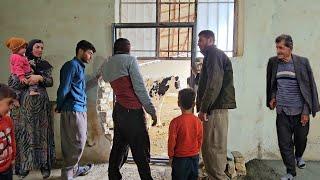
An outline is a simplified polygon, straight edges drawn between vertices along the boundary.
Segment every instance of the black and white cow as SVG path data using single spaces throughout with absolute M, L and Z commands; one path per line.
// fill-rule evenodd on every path
M 171 77 L 162 78 L 155 80 L 147 79 L 146 82 L 147 89 L 152 100 L 155 105 L 157 112 L 158 122 L 158 126 L 162 126 L 161 117 L 161 112 L 163 104 L 165 97 L 168 93 L 176 93 L 179 88 L 180 88 L 180 84 L 179 77 L 177 76 L 169 76 Z

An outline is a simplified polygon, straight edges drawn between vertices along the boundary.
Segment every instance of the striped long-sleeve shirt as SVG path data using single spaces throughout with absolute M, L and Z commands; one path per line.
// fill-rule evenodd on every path
M 305 114 L 309 114 L 309 110 L 301 93 L 298 82 L 296 78 L 296 76 L 293 61 L 291 60 L 288 62 L 279 62 L 278 64 L 277 75 L 277 91 L 276 95 L 277 107 L 277 113 L 285 112 L 288 115 L 298 115 L 302 113 Z

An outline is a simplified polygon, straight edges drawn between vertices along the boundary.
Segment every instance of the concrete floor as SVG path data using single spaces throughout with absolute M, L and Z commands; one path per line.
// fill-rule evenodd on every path
M 311 162 L 307 162 L 307 168 L 305 169 L 301 169 L 297 168 L 297 175 L 296 179 L 299 180 L 319 180 L 320 178 L 320 162 L 316 162 L 312 161 Z M 285 170 L 284 166 L 283 166 L 282 162 L 276 161 L 266 161 L 266 164 L 271 167 L 275 167 L 274 168 L 276 172 L 282 175 Z
M 252 160 L 246 164 L 247 170 L 247 176 L 242 178 L 237 178 L 240 180 L 271 180 L 280 179 L 280 177 L 286 173 L 286 170 L 282 162 L 283 161 L 269 160 Z M 309 161 L 305 163 L 307 164 L 307 165 L 306 169 L 301 169 L 297 168 L 297 175 L 294 180 L 319 180 L 320 178 L 320 162 Z
M 260 160 L 254 160 L 247 163 L 247 168 L 248 174 L 246 177 L 238 178 L 238 180 L 272 180 L 279 179 L 285 171 L 282 161 Z M 297 169 L 297 175 L 296 180 L 320 180 L 320 162 L 307 162 L 307 168 L 303 170 Z M 75 178 L 78 180 L 107 180 L 107 170 L 108 164 L 103 164 L 99 165 L 96 165 L 93 171 L 88 175 L 83 177 Z M 153 180 L 170 180 L 171 169 L 167 166 L 161 166 L 151 165 Z M 128 180 L 140 180 L 135 164 L 125 164 L 121 171 L 123 175 L 123 179 Z M 38 180 L 42 179 L 40 172 L 31 172 L 30 175 L 24 180 Z M 60 169 L 56 169 L 52 171 L 52 176 L 48 179 L 53 180 L 60 180 Z M 15 175 L 14 180 L 19 180 Z

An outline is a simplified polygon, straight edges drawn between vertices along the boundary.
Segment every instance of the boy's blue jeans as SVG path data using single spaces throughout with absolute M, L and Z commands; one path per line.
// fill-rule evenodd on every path
M 200 155 L 195 155 L 197 156 L 187 157 L 174 157 L 172 163 L 172 179 L 175 180 L 197 180 L 198 178 L 199 157 L 199 156 Z

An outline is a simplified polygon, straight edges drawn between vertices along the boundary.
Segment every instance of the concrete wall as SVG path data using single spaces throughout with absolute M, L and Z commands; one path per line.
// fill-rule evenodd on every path
M 255 158 L 274 159 L 280 158 L 277 145 L 275 125 L 275 113 L 268 110 L 265 106 L 265 73 L 268 57 L 275 55 L 274 38 L 281 33 L 287 33 L 292 35 L 294 42 L 294 53 L 308 57 L 313 68 L 314 74 L 320 89 L 320 66 L 318 48 L 320 44 L 320 26 L 318 22 L 320 1 L 310 0 L 303 1 L 299 0 L 240 0 L 244 7 L 243 39 L 244 43 L 243 56 L 233 58 L 234 74 L 238 108 L 230 112 L 229 143 L 229 149 L 238 150 L 246 156 L 247 160 Z M 114 2 L 110 0 L 80 1 L 71 0 L 67 1 L 40 0 L 28 1 L 8 0 L 2 2 L 0 9 L 0 21 L 1 27 L 0 42 L 13 35 L 28 38 L 42 38 L 46 44 L 45 58 L 54 64 L 55 68 L 54 75 L 56 82 L 55 87 L 49 90 L 51 99 L 55 99 L 55 93 L 58 83 L 58 70 L 65 61 L 73 57 L 75 43 L 82 38 L 93 42 L 97 48 L 96 63 L 88 66 L 87 70 L 90 75 L 104 56 L 110 54 L 111 42 L 110 23 L 114 22 Z M 309 137 L 309 142 L 305 155 L 306 159 L 320 160 L 318 154 L 320 150 L 320 124 L 319 117 L 312 119 Z M 2 61 L 0 82 L 6 82 L 8 74 L 7 62 L 8 52 L 2 43 L 0 47 L 0 57 Z M 94 89 L 90 94 L 91 99 L 96 98 Z M 99 154 L 103 156 L 104 152 Z
M 278 151 L 275 121 L 275 112 L 269 111 L 265 106 L 265 81 L 267 61 L 269 57 L 275 55 L 275 47 L 274 40 L 276 36 L 285 33 L 292 35 L 294 43 L 294 53 L 308 57 L 312 66 L 315 78 L 318 85 L 318 92 L 320 89 L 320 78 L 319 73 L 320 67 L 319 60 L 320 56 L 318 48 L 320 44 L 320 33 L 318 30 L 320 26 L 317 19 L 320 14 L 320 1 L 310 0 L 303 1 L 297 0 L 272 0 L 268 1 L 262 0 L 247 0 L 245 1 L 240 1 L 244 3 L 244 43 L 243 56 L 234 58 L 233 61 L 235 85 L 238 105 L 237 109 L 232 111 L 230 115 L 229 142 L 229 148 L 245 153 L 248 160 L 256 157 L 268 159 L 281 158 Z M 320 144 L 320 123 L 319 116 L 315 119 L 312 118 L 308 144 L 305 155 L 305 159 L 319 160 Z
M 111 23 L 114 22 L 114 1 L 110 0 L 96 0 L 92 1 L 80 0 L 34 0 L 30 1 L 12 0 L 1 1 L 0 12 L 0 25 L 1 29 L 0 40 L 0 57 L 1 61 L 0 74 L 0 83 L 6 83 L 9 75 L 8 66 L 8 58 L 9 52 L 3 43 L 6 39 L 12 36 L 22 37 L 28 40 L 35 38 L 43 39 L 45 46 L 44 58 L 48 60 L 54 67 L 53 75 L 54 79 L 54 88 L 48 88 L 50 99 L 54 101 L 56 98 L 56 91 L 59 84 L 59 70 L 64 63 L 75 56 L 75 47 L 77 42 L 83 39 L 90 41 L 95 45 L 97 52 L 94 58 L 94 62 L 86 67 L 87 74 L 92 74 L 101 63 L 105 56 L 110 55 L 111 51 Z M 92 147 L 87 147 L 84 156 L 84 160 L 105 161 L 109 158 L 110 143 L 105 137 L 95 109 L 97 90 L 95 87 L 88 93 L 89 107 L 88 117 L 89 141 Z M 55 130 L 57 149 L 57 157 L 61 158 L 60 150 L 59 115 L 55 114 Z

